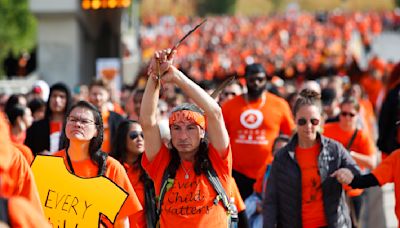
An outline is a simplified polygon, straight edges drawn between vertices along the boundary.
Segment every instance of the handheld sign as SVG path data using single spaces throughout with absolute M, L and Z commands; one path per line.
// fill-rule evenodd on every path
M 46 217 L 53 227 L 99 227 L 100 218 L 100 214 L 104 214 L 113 224 L 117 216 L 128 195 L 125 191 L 109 179 L 103 176 L 91 178 L 82 178 L 70 173 L 67 169 L 64 163 L 64 159 L 60 157 L 37 155 L 32 164 L 32 168 L 35 178 L 42 206 Z M 106 197 L 112 197 L 112 199 L 106 199 Z

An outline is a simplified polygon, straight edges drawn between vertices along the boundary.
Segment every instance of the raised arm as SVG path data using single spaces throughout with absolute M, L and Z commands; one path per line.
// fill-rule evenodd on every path
M 161 52 L 159 58 L 162 64 L 168 64 L 167 70 L 161 79 L 163 83 L 166 82 L 166 83 L 171 82 L 178 86 L 184 93 L 194 101 L 196 105 L 200 107 L 204 112 L 206 119 L 206 126 L 210 143 L 214 146 L 215 149 L 219 152 L 222 157 L 226 157 L 226 150 L 229 144 L 229 137 L 225 126 L 223 117 L 221 109 L 217 102 L 208 94 L 201 88 L 195 83 L 186 76 L 180 71 L 172 65 L 172 61 L 169 61 L 168 59 L 170 55 L 170 50 L 165 50 Z
M 158 74 L 163 72 L 169 66 L 162 65 L 164 66 L 159 65 L 160 52 L 156 52 L 153 58 L 149 67 L 148 73 L 149 77 L 147 81 L 145 89 L 142 100 L 139 119 L 140 124 L 143 130 L 144 135 L 145 139 L 145 151 L 147 159 L 151 161 L 155 158 L 162 145 L 162 141 L 157 122 L 157 105 L 159 98 L 159 93 L 160 87 L 158 79 Z M 171 59 L 174 57 L 171 55 Z
M 229 137 L 225 125 L 221 109 L 217 102 L 207 93 L 175 67 L 171 66 L 170 72 L 173 76 L 172 81 L 189 97 L 194 101 L 196 105 L 200 107 L 204 112 L 206 119 L 206 126 L 210 143 L 214 146 L 215 149 L 219 152 L 222 157 L 226 157 L 226 149 L 229 143 Z

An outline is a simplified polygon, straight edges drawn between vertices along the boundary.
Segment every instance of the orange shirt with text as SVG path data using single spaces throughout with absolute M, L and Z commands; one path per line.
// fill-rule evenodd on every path
M 265 99 L 265 103 L 263 106 L 263 98 L 253 102 L 247 103 L 243 96 L 237 96 L 230 100 L 226 101 L 222 107 L 223 114 L 225 122 L 230 138 L 230 142 L 232 147 L 233 159 L 233 169 L 243 174 L 252 179 L 256 179 L 261 170 L 271 163 L 273 158 L 272 153 L 272 148 L 273 142 L 280 132 L 290 136 L 295 126 L 291 111 L 288 104 L 285 100 L 267 92 L 264 93 Z
M 195 175 L 192 162 L 183 161 L 176 173 L 173 185 L 166 193 L 162 205 L 160 220 L 160 227 L 167 228 L 171 227 L 174 228 L 183 226 L 192 228 L 199 227 L 227 227 L 227 221 L 228 217 L 221 201 L 215 206 L 214 201 L 217 194 L 205 175 Z M 161 190 L 162 180 L 163 175 L 170 161 L 171 156 L 169 151 L 163 144 L 154 160 L 150 162 L 144 154 L 142 161 L 143 166 L 153 180 L 157 195 L 159 195 Z M 216 172 L 223 187 L 228 194 L 231 187 L 231 164 L 232 160 L 231 156 L 230 147 L 227 148 L 228 152 L 225 158 L 221 158 L 218 152 L 209 143 L 209 151 L 208 155 L 212 165 Z M 184 177 L 186 173 L 189 175 L 188 180 Z M 184 166 L 186 171 L 181 167 Z
M 394 183 L 395 199 L 395 213 L 398 221 L 400 221 L 400 165 L 400 149 L 398 149 L 393 152 L 384 160 L 382 162 L 377 168 L 372 171 L 372 174 L 376 177 L 378 181 L 381 186 L 387 183 Z
M 129 194 L 129 195 L 121 209 L 118 215 L 117 219 L 121 219 L 134 214 L 142 210 L 142 207 L 130 182 L 125 169 L 118 161 L 108 156 L 106 162 L 106 171 L 104 175 Z M 80 177 L 97 177 L 98 168 L 96 164 L 89 159 L 81 161 L 71 161 L 75 174 Z M 55 153 L 54 156 L 64 157 L 64 162 L 66 166 L 70 170 L 66 157 L 65 149 Z
M 326 215 L 325 217 L 323 198 L 323 194 L 321 186 L 321 180 L 318 169 L 318 156 L 320 152 L 320 144 L 318 143 L 310 148 L 305 149 L 297 146 L 295 150 L 295 156 L 301 171 L 302 193 L 302 223 L 304 228 L 308 228 L 321 227 L 327 226 Z
M 363 130 L 359 130 L 350 148 L 350 150 L 364 155 L 371 156 L 375 154 L 375 150 L 374 145 L 372 141 L 369 136 Z M 329 123 L 324 126 L 324 131 L 323 135 L 327 137 L 331 138 L 341 143 L 346 148 L 351 138 L 355 131 L 346 131 L 341 128 L 338 121 L 333 123 Z M 361 195 L 363 191 L 362 189 L 350 189 L 352 188 L 344 184 L 344 188 L 349 196 L 353 197 Z M 365 168 L 358 163 L 361 169 Z

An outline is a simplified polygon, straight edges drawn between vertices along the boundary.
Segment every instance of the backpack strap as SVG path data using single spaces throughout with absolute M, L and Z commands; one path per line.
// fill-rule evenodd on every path
M 9 217 L 8 204 L 8 199 L 0 197 L 0 221 L 4 222 L 5 223 L 10 226 L 11 226 Z
M 349 152 L 352 145 L 353 144 L 358 132 L 358 128 L 357 130 L 356 128 L 351 138 L 346 147 L 346 148 Z
M 216 206 L 221 199 L 223 205 L 227 212 L 229 212 L 231 211 L 230 202 L 229 198 L 224 189 L 220 181 L 216 172 L 210 162 L 209 168 L 206 173 L 207 178 L 213 187 L 217 194 L 216 198 L 214 199 L 214 203 Z
M 172 177 L 170 173 L 168 167 L 164 172 L 162 179 L 161 186 L 160 194 L 157 198 L 156 196 L 157 206 L 156 210 L 157 222 L 157 227 L 159 227 L 159 220 L 161 213 L 161 211 L 163 200 L 167 191 L 171 188 L 174 182 L 174 178 L 176 177 Z
M 145 214 L 147 225 L 148 228 L 153 228 L 156 226 L 157 220 L 156 208 L 155 191 L 154 185 L 152 181 L 147 175 L 148 174 L 144 174 L 146 179 L 144 185 L 146 190 L 145 193 Z

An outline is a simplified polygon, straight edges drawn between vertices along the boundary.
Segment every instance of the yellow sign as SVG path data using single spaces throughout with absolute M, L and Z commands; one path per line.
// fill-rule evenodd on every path
M 32 168 L 39 193 L 41 202 L 47 219 L 54 227 L 99 227 L 100 217 L 100 213 L 104 215 L 113 223 L 123 204 L 128 196 L 126 192 L 106 177 L 82 178 L 70 173 L 65 166 L 64 161 L 62 157 L 58 157 L 37 155 L 32 164 Z
M 83 10 L 90 10 L 107 9 L 122 8 L 126 8 L 130 6 L 131 2 L 131 0 L 82 0 L 81 5 Z

